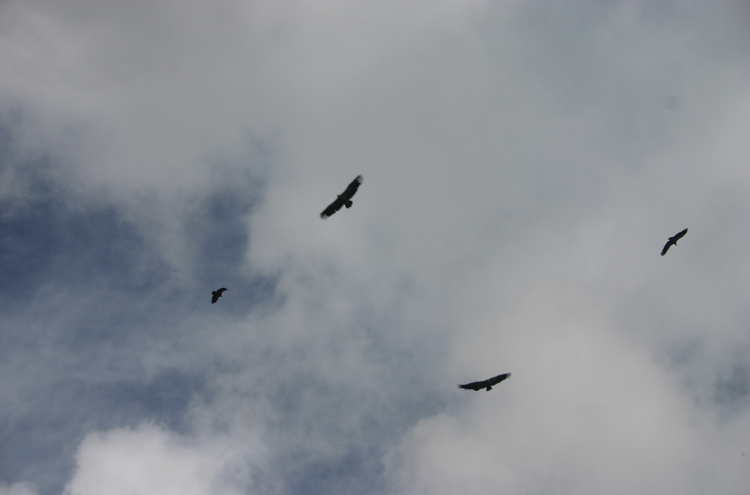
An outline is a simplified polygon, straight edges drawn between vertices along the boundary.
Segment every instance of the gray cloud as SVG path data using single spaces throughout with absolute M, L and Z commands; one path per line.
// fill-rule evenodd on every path
M 747 10 L 739 4 L 578 3 L 574 4 L 273 2 L 203 4 L 76 1 L 63 4 L 39 0 L 0 6 L 0 128 L 2 321 L 0 481 L 3 493 L 276 493 L 634 493 L 742 493 L 747 485 L 748 392 L 747 269 L 748 166 Z M 357 173 L 366 178 L 351 208 L 322 223 L 316 216 Z M 513 371 L 513 377 L 488 394 L 458 391 L 455 384 Z M 667 237 L 688 226 L 691 231 L 664 259 L 658 254 Z M 215 306 L 207 300 L 220 285 L 230 288 Z

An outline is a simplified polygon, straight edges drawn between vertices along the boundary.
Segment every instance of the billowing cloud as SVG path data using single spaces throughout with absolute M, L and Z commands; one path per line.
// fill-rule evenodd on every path
M 0 6 L 0 258 L 0 377 L 0 483 L 9 490 L 39 493 L 265 493 L 284 494 L 497 492 L 534 493 L 744 493 L 750 405 L 747 221 L 750 211 L 748 125 L 748 10 L 741 4 L 432 2 L 112 2 L 7 1 Z M 359 173 L 365 178 L 352 207 L 323 222 L 317 215 Z M 504 373 L 514 376 L 489 393 L 456 390 L 456 384 Z M 689 234 L 663 258 L 658 254 L 667 237 L 688 226 Z M 209 293 L 224 285 L 229 290 L 212 306 Z
M 514 369 L 512 377 L 489 392 L 465 398 L 471 407 L 422 419 L 388 459 L 389 476 L 397 493 L 485 493 L 491 489 L 519 493 L 613 493 L 691 491 L 707 483 L 730 493 L 741 493 L 747 482 L 746 463 L 739 451 L 748 431 L 747 413 L 718 425 L 709 410 L 695 406 L 686 395 L 677 374 L 656 363 L 649 352 L 612 327 L 599 308 L 589 306 L 596 296 L 584 298 L 576 290 L 558 288 L 538 288 L 507 317 L 497 314 L 462 345 L 457 359 L 463 369 L 477 368 L 475 363 L 491 363 L 493 355 L 501 355 L 504 366 L 493 370 Z M 491 369 L 479 369 L 474 376 L 489 373 Z
M 238 439 L 185 439 L 154 425 L 143 424 L 136 429 L 119 429 L 88 435 L 81 444 L 77 454 L 77 468 L 64 493 L 72 495 L 151 493 L 203 495 L 222 493 L 235 494 L 244 493 L 250 477 L 248 464 L 256 446 L 242 444 Z

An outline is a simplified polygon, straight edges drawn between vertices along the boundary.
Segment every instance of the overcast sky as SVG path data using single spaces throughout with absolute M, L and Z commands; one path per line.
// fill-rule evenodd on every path
M 748 494 L 750 478 L 750 6 L 716 2 L 238 1 L 5 0 L 0 2 L 0 495 L 455 495 Z M 317 216 L 359 173 L 365 177 L 352 206 L 323 221 Z M 459 390 L 455 385 L 508 372 L 513 376 L 488 393 Z M 687 227 L 690 232 L 662 258 L 660 252 L 668 237 Z M 213 306 L 211 290 L 229 288 Z

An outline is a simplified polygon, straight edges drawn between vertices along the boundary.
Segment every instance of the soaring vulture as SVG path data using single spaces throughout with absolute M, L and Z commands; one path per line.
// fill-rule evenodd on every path
M 458 385 L 459 388 L 471 390 L 478 391 L 484 388 L 486 391 L 490 391 L 494 385 L 495 385 L 510 377 L 512 373 L 505 373 L 483 381 L 474 382 L 462 385 Z
M 664 256 L 672 245 L 677 245 L 677 241 L 683 237 L 688 231 L 687 228 L 669 238 L 668 241 L 663 248 L 662 253 L 661 251 L 661 256 Z
M 211 303 L 213 304 L 217 302 L 220 297 L 221 297 L 223 292 L 227 290 L 226 288 L 221 288 L 215 291 L 212 291 L 212 298 Z
M 342 206 L 346 206 L 346 208 L 350 208 L 353 204 L 351 199 L 357 191 L 363 180 L 363 176 L 358 175 L 348 186 L 344 192 L 337 196 L 336 200 L 327 207 L 320 215 L 321 219 L 325 219 L 329 217 L 339 210 Z

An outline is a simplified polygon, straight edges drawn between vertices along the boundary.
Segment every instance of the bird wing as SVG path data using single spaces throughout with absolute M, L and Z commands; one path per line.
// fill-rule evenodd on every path
M 669 239 L 675 242 L 682 238 L 688 231 L 688 229 L 687 228 L 682 231 L 676 234 L 671 238 Z
M 344 205 L 344 201 L 341 198 L 337 197 L 337 199 L 329 205 L 325 209 L 320 215 L 321 219 L 325 219 L 329 217 L 339 210 Z
M 672 245 L 675 243 L 670 239 L 665 245 L 662 250 L 661 255 L 662 256 L 664 256 Z
M 493 386 L 503 381 L 511 376 L 511 373 L 507 373 L 499 375 L 498 375 L 485 381 L 489 386 Z
M 221 295 L 223 292 L 227 290 L 227 288 L 221 288 L 217 290 L 217 294 Z
M 461 385 L 458 385 L 459 388 L 477 391 L 487 386 L 485 381 L 479 381 Z
M 348 186 L 342 194 L 345 198 L 350 199 L 354 196 L 363 180 L 363 175 L 358 175 Z

